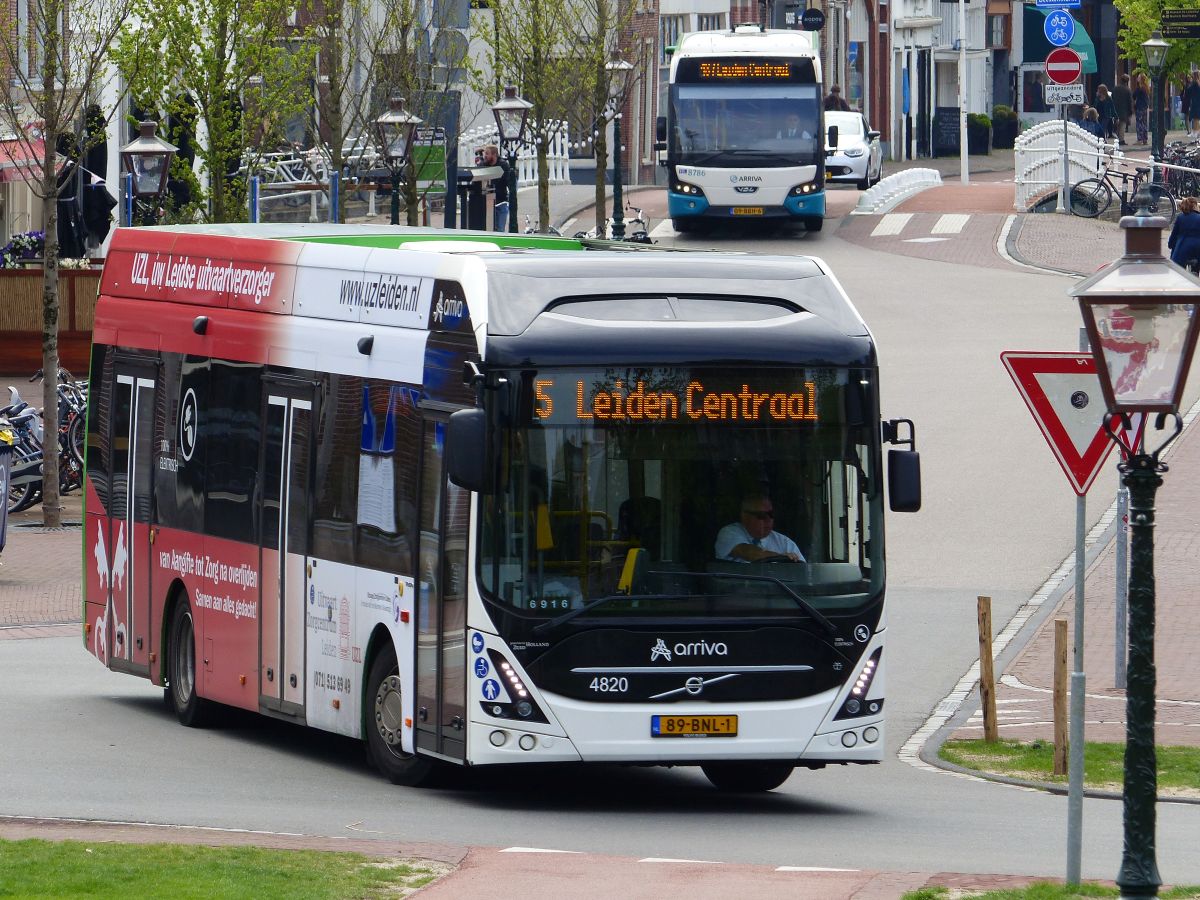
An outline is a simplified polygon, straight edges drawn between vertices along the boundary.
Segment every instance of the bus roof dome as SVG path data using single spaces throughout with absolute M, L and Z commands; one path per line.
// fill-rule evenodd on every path
M 739 25 L 734 31 L 713 31 L 693 32 L 686 34 L 680 39 L 674 58 L 682 56 L 733 55 L 739 54 L 758 55 L 779 55 L 783 56 L 813 51 L 813 32 L 777 29 L 764 29 L 754 25 L 748 28 Z

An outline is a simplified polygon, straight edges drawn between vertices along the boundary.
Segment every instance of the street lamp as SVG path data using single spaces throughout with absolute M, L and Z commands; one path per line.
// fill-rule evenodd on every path
M 491 105 L 501 143 L 509 166 L 507 192 L 510 213 L 508 223 L 508 232 L 516 232 L 518 207 L 516 166 L 518 150 L 523 142 L 528 115 L 533 104 L 518 96 L 516 87 L 511 85 L 504 88 L 503 97 Z
M 623 195 L 621 149 L 621 121 L 626 87 L 629 75 L 633 67 L 631 63 L 621 58 L 618 51 L 613 51 L 612 57 L 604 66 L 608 77 L 608 90 L 612 111 L 614 147 L 613 151 L 614 173 L 613 201 L 614 207 L 612 230 L 612 239 L 623 240 L 625 236 L 625 225 L 623 217 Z
M 1128 417 L 1131 413 L 1157 414 L 1160 431 L 1167 415 L 1174 418 L 1174 430 L 1153 453 L 1140 446 L 1119 468 L 1130 497 L 1130 555 L 1126 749 L 1124 760 L 1124 851 L 1117 881 L 1122 897 L 1154 897 L 1161 882 L 1155 859 L 1156 784 L 1154 627 L 1155 603 L 1153 528 L 1155 493 L 1168 466 L 1160 462 L 1160 453 L 1183 429 L 1178 411 L 1200 328 L 1200 280 L 1161 256 L 1161 232 L 1167 220 L 1148 214 L 1152 200 L 1144 187 L 1135 198 L 1136 215 L 1123 217 L 1119 225 L 1127 231 L 1125 255 L 1070 291 L 1078 298 L 1107 407 L 1106 428 L 1113 439 L 1111 416 Z
M 389 99 L 389 109 L 375 119 L 375 130 L 391 172 L 391 224 L 399 225 L 399 190 L 402 172 L 409 158 L 415 129 L 423 120 L 404 109 L 404 98 L 394 93 Z
M 1162 156 L 1164 130 L 1160 106 L 1165 95 L 1165 63 L 1170 44 L 1163 39 L 1160 30 L 1154 30 L 1150 38 L 1141 44 L 1143 50 L 1147 69 L 1151 77 L 1153 93 L 1151 105 L 1152 115 L 1152 155 L 1157 158 Z M 1155 180 L 1159 180 L 1159 170 L 1155 169 Z
M 160 200 L 166 192 L 170 163 L 179 148 L 155 136 L 156 124 L 151 121 L 142 121 L 139 126 L 139 136 L 119 150 L 122 171 L 128 176 L 129 191 L 144 211 L 143 224 L 154 224 Z

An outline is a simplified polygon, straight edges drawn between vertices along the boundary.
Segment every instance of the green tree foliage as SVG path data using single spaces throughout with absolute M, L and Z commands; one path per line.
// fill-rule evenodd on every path
M 1122 26 L 1118 39 L 1121 55 L 1134 63 L 1135 68 L 1144 68 L 1145 60 L 1141 44 L 1150 38 L 1153 31 L 1161 28 L 1161 11 L 1165 8 L 1200 9 L 1199 0 L 1172 0 L 1168 3 L 1163 0 L 1114 0 L 1114 4 L 1121 16 Z M 1200 40 L 1181 39 L 1171 38 L 1164 73 L 1168 76 L 1173 73 L 1187 71 L 1191 62 L 1200 57 Z
M 195 122 L 194 147 L 202 169 L 191 209 L 176 212 L 184 218 L 194 215 L 216 222 L 245 220 L 245 180 L 236 177 L 247 147 L 251 149 L 249 164 L 253 168 L 257 154 L 278 148 L 288 122 L 310 104 L 315 73 L 315 46 L 299 22 L 293 0 L 131 0 L 134 12 L 113 49 L 113 57 L 127 79 L 140 109 Z M 177 144 L 181 135 L 170 134 Z
M 10 84 L 0 94 L 0 129 L 14 135 L 25 156 L 39 160 L 36 172 L 25 181 L 42 204 L 45 237 L 43 276 L 43 408 L 57 410 L 59 289 L 57 198 L 65 184 L 59 184 L 59 145 L 78 150 L 77 126 L 82 130 L 83 109 L 101 94 L 107 74 L 107 49 L 130 10 L 125 0 L 29 0 L 27 17 L 0 17 L 0 74 L 6 70 Z M 48 452 L 43 462 L 43 514 L 46 527 L 61 526 L 58 455 Z

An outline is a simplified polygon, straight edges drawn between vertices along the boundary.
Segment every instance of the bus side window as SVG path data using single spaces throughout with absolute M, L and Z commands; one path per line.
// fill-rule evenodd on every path
M 361 400 L 363 380 L 355 376 L 331 374 L 323 376 L 328 386 L 322 393 L 319 409 L 319 421 L 316 425 L 317 443 L 323 450 L 317 454 L 314 478 L 314 501 L 312 507 L 312 535 L 310 551 L 313 556 L 350 565 L 355 563 L 355 520 L 359 482 L 358 452 L 361 438 Z
M 355 559 L 358 565 L 405 575 L 413 575 L 412 549 L 409 536 L 412 532 L 416 498 L 416 466 L 407 463 L 418 458 L 420 429 L 415 410 L 402 386 L 383 382 L 365 382 L 361 393 L 362 399 L 356 514 L 356 546 Z

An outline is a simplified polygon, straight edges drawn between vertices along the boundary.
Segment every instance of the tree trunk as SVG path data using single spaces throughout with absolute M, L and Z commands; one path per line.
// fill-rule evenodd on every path
M 52 128 L 48 120 L 45 143 L 41 189 L 44 221 L 43 308 L 42 365 L 44 377 L 42 389 L 43 425 L 42 499 L 43 523 L 46 528 L 60 528 L 62 519 L 59 486 L 58 427 L 58 398 L 57 394 L 58 374 L 59 271 L 57 225 L 57 177 L 55 169 L 57 125 Z
M 598 127 L 594 145 L 596 162 L 595 183 L 595 223 L 596 235 L 601 238 L 606 237 L 607 223 L 606 177 L 608 161 L 607 136 L 603 118 Z
M 538 182 L 539 232 L 548 233 L 550 223 L 549 202 L 549 182 L 548 143 L 544 140 L 536 145 Z

